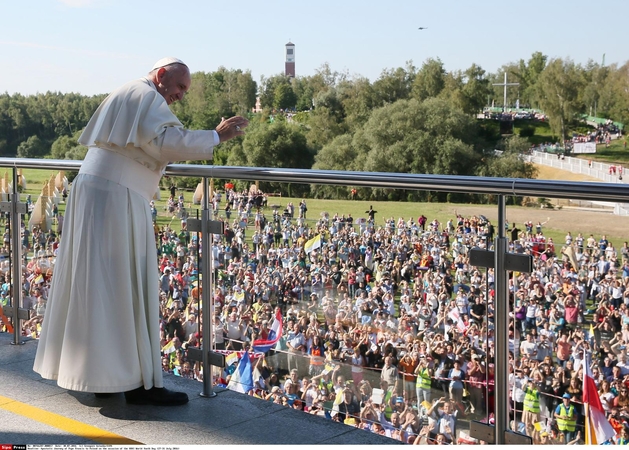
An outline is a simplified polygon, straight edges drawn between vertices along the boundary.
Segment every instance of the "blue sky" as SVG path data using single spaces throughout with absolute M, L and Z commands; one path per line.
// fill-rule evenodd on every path
M 629 0 L 608 0 L 601 2 L 578 0 L 529 0 L 525 1 L 471 0 L 335 0 L 298 1 L 278 0 L 255 1 L 173 0 L 0 0 L 0 92 L 31 94 L 48 91 L 77 92 L 86 95 L 105 93 L 130 80 L 145 75 L 156 60 L 166 56 L 176 56 L 185 61 L 193 71 L 211 72 L 222 66 L 232 69 L 250 70 L 255 80 L 284 72 L 284 46 L 289 40 L 295 43 L 296 75 L 311 75 L 326 62 L 336 71 L 365 76 L 374 82 L 384 69 L 403 67 L 410 59 L 418 68 L 428 57 L 440 57 L 447 70 L 465 69 L 475 62 L 491 73 L 507 62 L 528 59 L 535 50 L 552 57 L 569 57 L 578 63 L 586 63 L 590 58 L 600 63 L 604 53 L 606 64 L 623 64 L 628 60 L 626 31 L 629 8 Z M 419 32 L 420 25 L 429 29 Z

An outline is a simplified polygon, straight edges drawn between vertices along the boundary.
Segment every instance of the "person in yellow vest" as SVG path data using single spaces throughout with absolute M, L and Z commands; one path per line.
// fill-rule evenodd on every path
M 416 383 L 416 390 L 418 409 L 423 401 L 431 402 L 431 382 L 433 374 L 433 370 L 429 366 L 428 362 L 424 355 L 420 355 L 418 364 L 415 370 L 415 375 L 417 376 Z
M 575 437 L 578 412 L 571 402 L 571 395 L 566 392 L 563 396 L 562 402 L 555 410 L 554 415 L 556 419 L 558 428 L 565 436 L 565 441 L 568 442 L 573 441 Z
M 540 421 L 540 414 L 539 387 L 533 381 L 529 381 L 525 389 L 525 396 L 523 406 L 522 422 L 528 427 L 534 427 L 534 424 Z
M 389 389 L 389 384 L 386 380 L 382 379 L 380 381 L 380 387 L 383 392 L 383 396 L 382 405 L 384 409 L 383 411 L 385 416 L 387 420 L 391 420 L 391 417 L 394 411 L 393 410 L 392 400 L 393 396 L 393 391 Z

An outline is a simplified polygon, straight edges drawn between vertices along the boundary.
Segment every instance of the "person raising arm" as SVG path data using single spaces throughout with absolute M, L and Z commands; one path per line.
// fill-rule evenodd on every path
M 149 204 L 158 188 L 163 171 L 171 161 L 210 160 L 216 145 L 244 134 L 248 121 L 240 116 L 222 120 L 215 130 L 186 130 L 168 106 L 181 100 L 192 84 L 188 66 L 178 59 L 169 57 L 159 60 L 145 77 L 132 81 L 113 91 L 98 107 L 78 140 L 89 149 L 68 198 L 63 234 L 41 335 L 33 368 L 44 378 L 55 380 L 61 388 L 103 395 L 124 392 L 127 403 L 171 406 L 185 404 L 189 400 L 185 393 L 168 391 L 164 386 L 160 355 L 159 290 L 155 236 Z

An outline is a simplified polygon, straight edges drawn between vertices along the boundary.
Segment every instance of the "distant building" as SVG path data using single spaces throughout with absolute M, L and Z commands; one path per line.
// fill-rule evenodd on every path
M 285 75 L 291 77 L 295 77 L 295 45 L 290 42 L 286 44 L 285 56 Z

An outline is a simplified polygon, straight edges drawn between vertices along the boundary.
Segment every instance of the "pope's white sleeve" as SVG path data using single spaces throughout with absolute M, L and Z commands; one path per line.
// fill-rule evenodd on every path
M 221 142 L 217 132 L 213 130 L 189 130 L 182 127 L 166 127 L 164 132 L 157 137 L 156 143 L 160 149 L 160 159 L 163 161 L 176 161 L 203 160 L 212 159 L 213 155 L 213 148 Z

